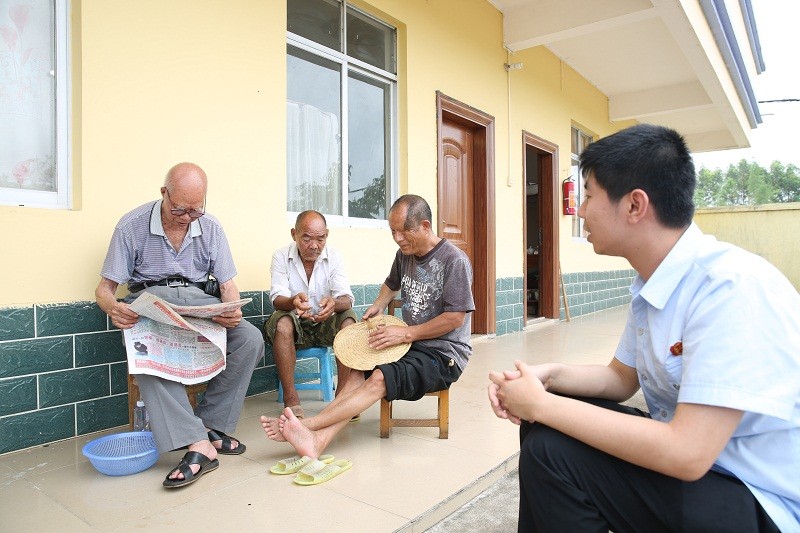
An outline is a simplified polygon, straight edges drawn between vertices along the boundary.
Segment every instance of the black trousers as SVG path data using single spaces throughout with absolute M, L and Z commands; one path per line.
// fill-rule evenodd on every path
M 520 502 L 518 532 L 628 532 L 778 532 L 777 528 L 745 485 L 736 478 L 710 471 L 701 480 L 686 482 L 620 460 L 542 424 L 523 422 L 520 431 L 521 450 L 519 462 Z M 635 416 L 649 416 L 642 411 L 604 400 L 577 398 L 599 406 Z

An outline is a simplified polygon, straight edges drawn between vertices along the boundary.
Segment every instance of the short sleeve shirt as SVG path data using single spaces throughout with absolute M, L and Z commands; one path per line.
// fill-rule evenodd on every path
M 437 338 L 416 341 L 424 346 L 454 359 L 460 370 L 464 370 L 472 351 L 470 343 L 471 327 L 471 314 L 475 308 L 472 293 L 473 270 L 469 260 L 465 253 L 446 239 L 442 239 L 426 256 L 404 255 L 398 250 L 389 275 L 384 283 L 393 291 L 401 290 L 403 320 L 410 325 L 422 324 L 446 312 L 465 312 L 466 316 L 463 325 Z
M 306 275 L 304 266 L 297 246 L 293 241 L 291 245 L 281 248 L 273 254 L 271 266 L 271 288 L 270 297 L 273 302 L 279 296 L 290 297 L 301 292 L 307 293 L 312 309 L 316 313 L 320 308 L 320 299 L 327 297 L 331 297 L 335 299 L 341 296 L 347 296 L 353 304 L 354 298 L 347 277 L 343 260 L 338 252 L 326 245 L 314 265 L 310 279 Z
M 704 234 L 692 223 L 649 280 L 636 279 L 631 289 L 633 297 L 626 326 L 615 356 L 621 362 L 636 369 L 652 418 L 666 422 L 673 418 L 677 404 L 682 402 L 718 406 L 744 411 L 742 420 L 716 462 L 713 469 L 733 474 L 747 485 L 781 531 L 800 531 L 800 298 L 797 291 L 777 269 L 760 257 Z
M 210 271 L 222 283 L 231 280 L 237 273 L 226 237 L 218 220 L 209 213 L 193 221 L 179 250 L 173 248 L 164 231 L 161 216 L 162 200 L 158 200 L 139 207 L 123 216 L 115 228 L 101 272 L 101 276 L 120 284 L 126 283 L 130 285 L 144 281 L 156 281 L 175 276 L 182 276 L 192 281 L 201 282 L 206 280 Z

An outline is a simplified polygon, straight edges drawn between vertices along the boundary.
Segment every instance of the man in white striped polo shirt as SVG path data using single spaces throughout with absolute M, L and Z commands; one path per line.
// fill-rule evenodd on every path
M 140 206 L 122 217 L 114 231 L 96 291 L 97 303 L 111 318 L 114 325 L 122 329 L 131 328 L 140 317 L 127 306 L 143 291 L 150 292 L 170 302 L 183 305 L 203 305 L 240 299 L 239 292 L 233 280 L 236 270 L 224 232 L 217 219 L 204 212 L 207 181 L 206 173 L 194 163 L 180 163 L 169 170 L 161 191 L 162 199 Z M 163 484 L 167 488 L 185 486 L 218 467 L 217 454 L 239 455 L 245 451 L 245 445 L 224 433 L 235 430 L 253 370 L 264 354 L 264 341 L 260 330 L 243 319 L 240 309 L 217 316 L 211 319 L 227 328 L 227 362 L 225 370 L 209 381 L 207 390 L 195 413 L 192 409 L 182 383 L 146 375 L 137 375 L 137 382 L 150 416 L 150 423 L 159 452 L 164 452 L 185 447 L 189 450 L 176 468 L 168 474 Z M 219 298 L 205 293 L 205 286 L 210 273 L 219 281 Z M 115 297 L 117 286 L 127 283 L 130 294 L 120 302 Z

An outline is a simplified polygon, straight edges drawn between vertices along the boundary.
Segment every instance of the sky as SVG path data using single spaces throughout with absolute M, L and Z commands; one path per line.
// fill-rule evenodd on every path
M 796 37 L 800 29 L 800 0 L 752 0 L 765 71 L 751 78 L 757 100 L 800 99 L 800 40 Z M 742 159 L 753 161 L 767 168 L 775 159 L 784 164 L 793 163 L 800 168 L 800 145 L 798 131 L 800 124 L 800 101 L 784 103 L 758 103 L 763 122 L 750 132 L 751 148 L 702 153 L 694 155 L 696 167 L 704 166 L 710 169 L 727 168 L 729 164 L 736 164 Z M 743 47 L 747 43 L 739 43 Z

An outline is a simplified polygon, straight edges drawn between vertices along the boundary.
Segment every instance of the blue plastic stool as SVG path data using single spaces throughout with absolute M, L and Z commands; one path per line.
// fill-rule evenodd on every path
M 331 351 L 330 347 L 322 347 L 316 346 L 297 350 L 296 355 L 297 360 L 315 357 L 319 359 L 319 372 L 295 372 L 294 376 L 295 380 L 300 379 L 318 379 L 320 383 L 296 383 L 294 387 L 298 390 L 321 390 L 324 402 L 328 402 L 332 401 L 334 397 L 333 372 L 330 355 Z M 278 402 L 283 402 L 283 389 L 279 379 L 278 388 Z

